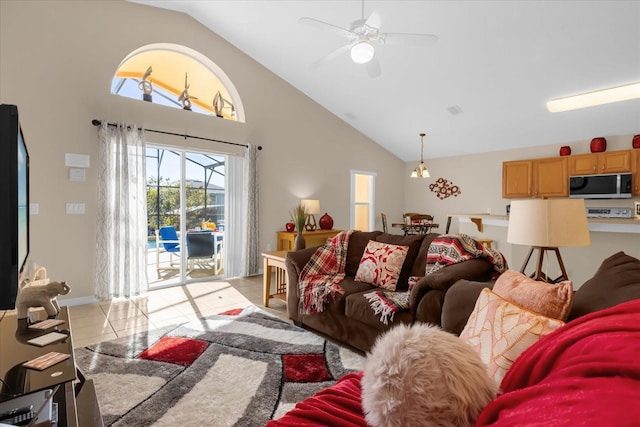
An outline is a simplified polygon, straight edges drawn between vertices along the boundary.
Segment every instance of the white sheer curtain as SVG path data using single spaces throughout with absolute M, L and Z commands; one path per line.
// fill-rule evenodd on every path
M 146 264 L 146 239 L 147 231 L 145 153 L 144 132 L 133 125 L 119 124 L 109 126 L 105 120 L 98 130 L 99 141 L 98 172 L 98 202 L 96 248 L 95 285 L 96 296 L 101 300 L 117 297 L 130 297 L 144 294 L 147 289 Z
M 259 197 L 258 178 L 257 153 L 258 148 L 250 143 L 245 153 L 244 190 L 246 197 L 246 207 L 247 215 L 245 247 L 244 246 L 245 266 L 245 276 L 257 275 L 259 271 L 259 215 L 258 195 Z
M 250 144 L 245 153 L 245 157 L 228 156 L 226 161 L 227 195 L 225 217 L 226 221 L 225 232 L 225 277 L 251 276 L 258 273 L 259 269 L 258 232 L 258 222 L 257 147 Z

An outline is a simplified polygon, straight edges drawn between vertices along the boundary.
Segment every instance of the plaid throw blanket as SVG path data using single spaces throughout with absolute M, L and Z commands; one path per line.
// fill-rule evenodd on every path
M 434 272 L 449 265 L 476 258 L 485 258 L 493 264 L 493 278 L 497 277 L 508 268 L 507 263 L 503 255 L 495 249 L 488 248 L 478 242 L 471 237 L 465 234 L 459 234 L 457 235 L 443 235 L 439 236 L 433 240 L 428 250 L 426 275 Z
M 318 313 L 324 311 L 325 304 L 333 300 L 336 294 L 345 292 L 339 284 L 345 277 L 344 269 L 345 269 L 349 237 L 354 230 L 347 230 L 339 233 L 317 249 L 303 269 L 298 282 L 300 293 L 300 313 L 305 314 Z
M 433 240 L 428 250 L 425 277 L 447 266 L 476 258 L 485 258 L 493 264 L 493 276 L 497 277 L 508 268 L 506 260 L 501 253 L 491 248 L 487 248 L 466 234 L 442 235 Z M 409 308 L 409 297 L 412 289 L 421 277 L 411 276 L 409 280 L 409 290 L 397 292 L 376 290 L 364 295 L 376 315 L 380 315 L 380 321 L 386 325 L 389 321 L 393 321 L 395 313 Z

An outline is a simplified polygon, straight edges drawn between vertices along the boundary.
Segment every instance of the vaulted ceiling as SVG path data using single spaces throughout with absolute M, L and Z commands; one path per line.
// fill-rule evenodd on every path
M 420 154 L 420 133 L 425 131 L 425 158 L 431 158 L 549 144 L 562 144 L 604 136 L 640 133 L 640 99 L 560 113 L 549 113 L 545 103 L 551 99 L 640 81 L 640 1 L 386 1 L 332 0 L 316 1 L 130 0 L 140 3 L 187 13 L 402 160 L 416 160 Z M 339 33 L 300 23 L 300 17 L 310 17 L 347 29 L 364 15 L 364 19 L 374 14 L 383 33 L 434 33 L 439 40 L 430 47 L 399 43 L 375 44 L 375 57 L 380 66 L 380 76 L 371 78 L 366 66 L 354 63 L 346 50 L 317 66 L 311 65 L 348 42 Z

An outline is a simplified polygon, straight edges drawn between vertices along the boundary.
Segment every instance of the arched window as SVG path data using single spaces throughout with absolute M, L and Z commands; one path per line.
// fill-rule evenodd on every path
M 244 122 L 244 112 L 239 95 L 228 77 L 217 65 L 200 53 L 180 45 L 162 43 L 144 46 L 132 52 L 121 62 L 112 81 L 111 93 L 127 97 L 155 103 L 235 121 Z

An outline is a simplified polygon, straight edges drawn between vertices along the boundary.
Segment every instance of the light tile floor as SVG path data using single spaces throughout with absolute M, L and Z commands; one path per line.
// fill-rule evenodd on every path
M 74 346 L 80 347 L 168 325 L 182 323 L 206 316 L 223 312 L 232 309 L 254 305 L 283 319 L 288 321 L 285 302 L 277 299 L 271 299 L 268 308 L 263 307 L 263 277 L 260 275 L 247 278 L 239 278 L 203 282 L 150 291 L 145 297 L 131 300 L 116 300 L 69 307 Z

